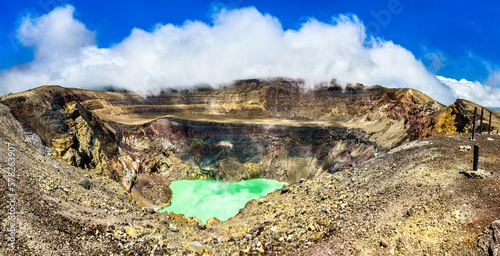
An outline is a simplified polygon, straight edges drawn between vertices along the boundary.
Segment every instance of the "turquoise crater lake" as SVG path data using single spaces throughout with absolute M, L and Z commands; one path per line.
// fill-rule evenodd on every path
M 181 214 L 192 217 L 196 217 L 204 223 L 210 218 L 215 217 L 220 220 L 224 221 L 237 214 L 241 208 L 243 208 L 249 200 L 260 198 L 277 189 L 281 189 L 285 183 L 267 179 L 251 179 L 233 183 L 226 183 L 213 180 L 180 180 L 172 182 L 170 186 L 172 193 L 171 205 L 160 210 L 160 212 L 171 212 Z

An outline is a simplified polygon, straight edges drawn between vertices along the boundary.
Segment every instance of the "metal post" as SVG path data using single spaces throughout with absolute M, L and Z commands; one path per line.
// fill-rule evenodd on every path
M 484 108 L 482 108 L 481 111 L 480 123 L 479 134 L 482 134 L 483 124 L 483 116 Z
M 476 106 L 474 110 L 473 121 L 473 126 L 472 135 L 472 139 L 470 140 L 474 141 L 475 139 L 475 132 L 476 120 L 477 108 Z
M 473 171 L 477 171 L 478 169 L 478 163 L 479 151 L 479 147 L 476 145 L 474 145 L 474 154 L 473 167 Z
M 491 124 L 492 112 L 490 111 L 489 121 L 489 125 L 488 134 L 491 135 Z

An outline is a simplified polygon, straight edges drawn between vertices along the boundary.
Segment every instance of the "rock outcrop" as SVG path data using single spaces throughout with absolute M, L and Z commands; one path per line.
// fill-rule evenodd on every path
M 462 99 L 458 99 L 456 102 L 446 108 L 438 117 L 439 122 L 435 125 L 437 134 L 463 133 L 472 132 L 473 129 L 474 111 L 475 106 L 477 108 L 476 119 L 476 132 L 479 132 L 480 126 L 481 110 L 483 107 L 475 103 Z M 492 124 L 491 131 L 497 131 L 500 127 L 500 116 L 497 111 L 491 109 L 485 108 L 483 119 L 482 132 L 488 132 L 489 118 L 489 113 L 491 113 L 492 118 L 491 122 Z
M 100 174 L 105 174 L 111 177 L 115 175 L 113 170 L 109 168 L 108 162 L 113 162 L 108 156 L 117 155 L 118 150 L 116 140 L 113 134 L 99 118 L 94 115 L 73 99 L 69 91 L 61 87 L 49 86 L 25 92 L 27 93 L 5 96 L 2 99 L 3 104 L 9 106 L 14 116 L 23 124 L 32 130 L 40 136 L 45 145 L 54 149 L 53 156 L 75 166 L 87 169 L 93 169 Z

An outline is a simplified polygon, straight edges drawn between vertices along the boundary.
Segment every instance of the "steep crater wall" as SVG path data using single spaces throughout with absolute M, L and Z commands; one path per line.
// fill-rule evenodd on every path
M 259 178 L 268 178 L 291 183 L 297 182 L 303 178 L 307 179 L 326 171 L 333 172 L 348 168 L 369 158 L 376 152 L 382 150 L 373 142 L 368 140 L 365 132 L 361 130 L 342 127 L 293 127 L 192 121 L 175 118 L 162 118 L 155 121 L 119 134 L 118 139 L 120 148 L 127 151 L 135 161 L 140 162 L 139 172 L 153 173 L 159 172 L 173 180 L 181 178 L 214 178 L 225 181 L 237 181 L 242 179 Z
M 136 197 L 157 206 L 167 201 L 170 196 L 168 185 L 170 181 L 181 179 L 213 179 L 232 181 L 262 177 L 292 183 L 317 176 L 325 172 L 331 173 L 354 166 L 372 157 L 374 153 L 386 151 L 405 142 L 437 134 L 457 132 L 461 123 L 455 120 L 466 120 L 468 107 L 456 107 L 446 113 L 444 106 L 419 92 L 411 89 L 391 89 L 358 85 L 321 87 L 313 90 L 305 90 L 299 86 L 301 81 L 280 78 L 272 80 L 243 80 L 225 88 L 178 92 L 166 92 L 156 96 L 144 97 L 131 93 L 104 92 L 62 88 L 57 86 L 45 86 L 22 93 L 3 96 L 0 100 L 23 125 L 38 134 L 46 145 L 53 149 L 53 156 L 72 165 L 91 170 L 116 180 Z

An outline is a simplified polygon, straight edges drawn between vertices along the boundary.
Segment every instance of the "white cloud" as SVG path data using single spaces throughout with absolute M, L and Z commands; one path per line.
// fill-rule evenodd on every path
M 488 107 L 500 107 L 500 88 L 493 87 L 482 84 L 476 81 L 472 82 L 465 79 L 457 80 L 449 78 L 438 76 L 440 81 L 451 89 L 455 97 L 456 98 L 460 98 L 472 101 L 481 105 Z
M 181 88 L 201 84 L 216 85 L 238 79 L 284 76 L 294 78 L 303 78 L 312 83 L 334 79 L 343 82 L 358 82 L 367 85 L 382 85 L 388 87 L 409 87 L 417 89 L 446 104 L 452 103 L 454 98 L 449 88 L 444 85 L 417 60 L 411 52 L 396 44 L 376 38 L 367 38 L 364 25 L 356 16 L 341 15 L 334 18 L 331 23 L 323 23 L 313 19 L 306 22 L 297 30 L 283 30 L 278 19 L 270 15 L 261 13 L 254 8 L 222 10 L 214 15 L 213 25 L 197 21 L 188 21 L 178 26 L 170 24 L 158 25 L 150 32 L 135 28 L 130 35 L 121 42 L 110 48 L 98 48 L 95 44 L 95 34 L 73 17 L 74 8 L 70 6 L 57 8 L 49 14 L 36 18 L 26 17 L 17 32 L 22 45 L 35 48 L 35 61 L 0 72 L 0 93 L 21 91 L 45 84 L 57 84 L 70 87 L 93 88 L 99 86 L 112 85 L 143 93 L 154 93 L 163 88 Z
M 35 50 L 35 57 L 39 59 L 53 57 L 65 57 L 77 51 L 80 47 L 93 44 L 95 39 L 95 33 L 87 30 L 84 24 L 73 18 L 74 7 L 70 6 L 56 8 L 48 14 L 37 18 L 33 18 L 29 15 L 24 18 L 17 32 L 18 38 L 23 46 L 33 47 Z

